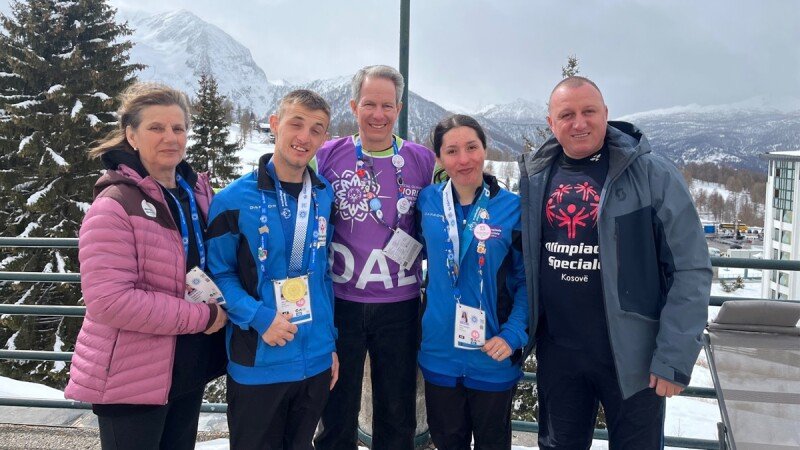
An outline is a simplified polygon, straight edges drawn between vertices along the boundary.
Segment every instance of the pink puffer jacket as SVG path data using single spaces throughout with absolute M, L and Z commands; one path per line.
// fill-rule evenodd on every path
M 191 303 L 183 299 L 185 286 L 185 258 L 180 234 L 159 185 L 150 177 L 142 178 L 136 171 L 125 165 L 119 165 L 117 170 L 109 170 L 98 181 L 95 187 L 96 198 L 85 217 L 80 230 L 79 255 L 82 289 L 87 310 L 77 341 L 65 397 L 95 404 L 166 404 L 171 384 L 176 335 L 202 332 L 207 328 L 212 312 L 208 305 Z M 206 218 L 212 193 L 207 176 L 200 173 L 193 192 L 202 215 Z

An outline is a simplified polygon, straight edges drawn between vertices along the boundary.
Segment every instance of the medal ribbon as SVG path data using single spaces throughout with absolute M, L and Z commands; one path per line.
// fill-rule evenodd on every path
M 176 174 L 176 180 L 179 186 L 188 194 L 191 217 L 194 233 L 197 245 L 200 262 L 200 269 L 205 271 L 205 263 L 206 259 L 201 225 L 199 220 L 199 216 L 195 198 L 192 189 L 181 175 Z M 165 189 L 176 204 L 179 215 L 182 239 L 185 257 L 188 259 L 189 247 L 189 238 L 188 225 L 183 208 L 178 198 L 171 192 L 167 189 Z
M 365 158 L 362 145 L 360 138 L 356 138 L 355 145 L 355 151 L 357 162 L 356 174 L 361 182 L 363 190 L 365 195 L 369 194 L 373 185 L 378 185 L 377 178 L 372 167 L 372 163 L 367 161 Z M 383 218 L 382 205 L 376 194 L 371 198 L 367 197 L 368 205 L 369 210 L 377 220 L 391 231 L 393 231 L 398 227 L 402 213 L 397 209 L 394 226 L 387 224 Z M 403 191 L 402 164 L 395 163 L 399 155 L 399 149 L 395 139 L 392 135 L 393 158 L 392 161 L 395 168 L 396 175 L 397 191 L 396 197 L 398 202 L 406 200 Z M 377 201 L 377 208 L 373 208 L 373 201 Z M 368 175 L 366 167 L 368 167 Z
M 310 259 L 307 268 L 303 271 L 303 257 L 306 244 L 309 214 L 312 202 L 314 203 L 314 221 L 315 227 L 319 222 L 316 194 L 311 185 L 310 173 L 306 169 L 303 178 L 303 186 L 298 199 L 297 215 L 295 214 L 293 243 L 287 267 L 287 277 L 295 277 L 304 272 L 308 274 L 308 267 L 314 267 L 316 255 L 316 249 L 312 248 Z M 265 193 L 262 189 L 261 194 L 260 220 L 261 226 L 259 230 L 261 245 L 259 251 L 260 271 L 266 274 L 266 254 L 261 258 L 261 251 L 266 252 L 267 246 L 267 238 L 269 233 L 268 220 L 268 205 Z M 279 214 L 282 224 L 288 225 L 292 215 L 289 207 L 287 195 L 274 171 L 274 166 L 271 161 L 267 166 L 267 170 L 274 182 L 279 204 Z M 312 241 L 310 247 L 317 247 L 316 236 Z
M 457 284 L 460 272 L 459 268 L 474 236 L 473 230 L 479 221 L 484 221 L 480 214 L 486 210 L 490 195 L 487 183 L 483 183 L 481 193 L 471 211 L 470 216 L 460 238 L 458 231 L 458 222 L 454 202 L 452 180 L 448 180 L 443 189 L 443 205 L 445 226 L 448 237 L 447 241 L 450 245 L 447 251 L 447 266 L 456 300 L 459 304 L 461 296 Z M 479 253 L 479 261 L 485 261 L 484 255 Z M 478 271 L 482 275 L 482 265 L 481 263 Z M 454 254 L 458 247 L 458 259 Z M 481 277 L 481 292 L 482 290 L 482 276 Z

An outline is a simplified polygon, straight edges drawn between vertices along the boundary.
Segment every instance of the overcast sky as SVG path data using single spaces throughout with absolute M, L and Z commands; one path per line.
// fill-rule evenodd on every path
M 545 102 L 570 53 L 579 57 L 581 74 L 594 79 L 603 91 L 612 117 L 646 110 L 696 103 L 702 105 L 733 103 L 757 96 L 800 99 L 800 2 L 793 0 L 639 0 L 411 0 L 410 89 L 444 106 L 473 110 L 489 104 L 510 102 L 517 98 Z M 216 25 L 248 47 L 268 78 L 301 81 L 352 74 L 359 66 L 380 63 L 398 66 L 400 0 L 111 0 L 113 5 L 155 13 L 183 8 Z M 8 0 L 0 0 L 0 10 L 8 12 Z

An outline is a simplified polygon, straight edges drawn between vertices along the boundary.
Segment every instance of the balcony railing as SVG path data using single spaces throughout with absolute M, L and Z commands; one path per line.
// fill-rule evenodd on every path
M 86 307 L 78 306 L 23 305 L 0 304 L 0 314 L 40 316 L 84 317 Z M 717 267 L 800 271 L 800 261 L 711 257 L 712 266 Z M 25 282 L 49 282 L 80 283 L 79 274 L 67 273 L 0 272 L 0 281 Z M 50 408 L 91 409 L 91 404 L 67 400 L 0 397 L 0 406 L 16 406 Z M 78 239 L 26 238 L 14 238 L 0 237 L 0 247 L 77 248 Z M 73 352 L 18 350 L 0 350 L 0 359 L 42 361 L 59 361 L 70 362 Z M 719 441 L 683 437 L 665 436 L 665 446 L 696 449 L 719 449 Z M 690 387 L 681 392 L 681 396 L 717 399 L 715 388 Z M 538 433 L 538 423 L 513 420 L 512 429 L 517 431 Z M 727 296 L 711 296 L 710 306 L 718 306 L 727 301 L 752 300 L 763 300 L 759 298 L 747 298 Z M 223 413 L 227 412 L 227 403 L 204 403 L 201 408 L 201 412 Z M 536 373 L 525 372 L 520 383 L 536 383 Z M 603 429 L 595 429 L 594 439 L 608 440 L 608 431 Z M 361 436 L 368 441 L 370 436 Z

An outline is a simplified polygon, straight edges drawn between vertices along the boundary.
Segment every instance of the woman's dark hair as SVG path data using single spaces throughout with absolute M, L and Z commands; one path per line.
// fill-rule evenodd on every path
M 487 140 L 486 135 L 481 125 L 471 116 L 460 114 L 455 114 L 444 119 L 438 123 L 432 131 L 430 140 L 432 143 L 433 151 L 438 159 L 440 156 L 441 148 L 443 144 L 443 136 L 452 129 L 463 126 L 471 128 L 475 131 L 485 150 L 487 149 Z M 437 165 L 433 177 L 433 182 L 437 183 L 446 181 L 447 175 L 443 168 Z
M 487 149 L 487 140 L 486 135 L 481 125 L 471 116 L 460 114 L 455 114 L 444 119 L 437 124 L 434 129 L 432 135 L 433 150 L 436 156 L 440 158 L 440 153 L 443 142 L 443 136 L 449 131 L 455 128 L 462 127 L 468 127 L 474 130 L 479 138 L 484 148 Z

